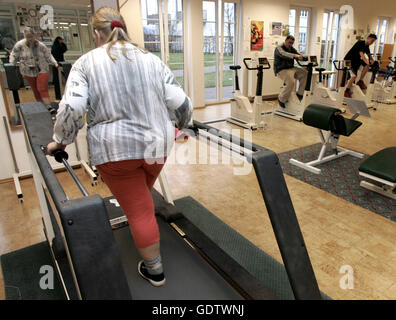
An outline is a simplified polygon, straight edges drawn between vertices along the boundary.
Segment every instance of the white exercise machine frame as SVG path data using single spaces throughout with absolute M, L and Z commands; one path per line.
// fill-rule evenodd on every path
M 317 168 L 316 166 L 336 159 L 344 156 L 349 155 L 362 159 L 364 156 L 364 154 L 354 151 L 338 146 L 339 134 L 335 134 L 329 131 L 325 138 L 321 129 L 317 129 L 322 143 L 322 147 L 320 152 L 318 158 L 312 161 L 305 163 L 301 161 L 294 159 L 293 158 L 289 159 L 289 163 L 296 166 L 306 170 L 315 174 L 321 174 L 321 169 Z M 347 101 L 347 105 L 354 115 L 350 118 L 354 120 L 361 115 L 368 117 L 371 117 L 367 107 L 364 101 L 357 100 L 349 98 L 345 101 Z M 328 145 L 331 145 L 335 153 L 331 155 L 325 156 L 325 154 Z
M 305 109 L 311 102 L 312 77 L 313 67 L 318 65 L 316 56 L 308 56 L 310 57 L 305 57 L 305 61 L 309 62 L 305 65 L 303 65 L 297 60 L 296 60 L 298 64 L 302 67 L 307 67 L 308 69 L 307 81 L 305 86 L 302 100 L 300 101 L 294 91 L 294 89 L 289 98 L 289 101 L 285 103 L 286 107 L 285 108 L 278 106 L 274 113 L 279 116 L 285 117 L 297 121 L 302 121 L 302 117 Z
M 350 69 L 351 65 L 349 60 L 334 60 L 333 63 L 334 67 L 338 72 L 342 71 L 342 78 L 338 92 L 334 91 L 329 88 L 324 86 L 319 74 L 319 81 L 313 90 L 311 99 L 312 103 L 314 103 L 331 106 L 332 107 L 339 108 L 343 113 L 347 110 L 342 107 L 344 99 L 344 95 L 346 88 L 347 76 Z M 323 73 L 320 70 L 319 73 Z
M 247 129 L 255 130 L 261 128 L 263 129 L 267 127 L 267 122 L 265 121 L 263 116 L 273 113 L 273 107 L 267 103 L 263 101 L 262 96 L 263 70 L 270 69 L 270 65 L 267 58 L 263 57 L 258 58 L 258 63 L 257 67 L 249 67 L 246 61 L 250 61 L 253 65 L 256 59 L 248 58 L 244 58 L 243 61 L 247 70 L 251 71 L 254 70 L 258 70 L 256 93 L 252 104 L 249 99 L 240 92 L 238 76 L 237 72 L 240 70 L 240 66 L 232 66 L 231 70 L 234 70 L 235 74 L 235 89 L 234 96 L 231 100 L 231 116 L 226 119 L 226 121 Z M 271 111 L 264 110 L 265 106 L 269 106 Z
M 360 186 L 364 188 L 375 192 L 396 200 L 396 183 L 391 182 L 363 172 L 359 172 L 359 175 L 370 180 L 376 181 L 377 182 L 381 184 L 381 186 L 379 186 L 375 184 L 365 180 L 360 181 Z

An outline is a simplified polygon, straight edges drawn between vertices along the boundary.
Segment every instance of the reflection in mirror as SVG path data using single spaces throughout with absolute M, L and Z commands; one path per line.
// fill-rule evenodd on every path
M 11 128 L 13 129 L 21 125 L 18 109 L 19 104 L 30 102 L 40 101 L 49 106 L 55 106 L 59 103 L 71 64 L 82 55 L 95 47 L 94 41 L 89 23 L 91 15 L 90 0 L 69 0 L 66 5 L 63 0 L 27 1 L 21 2 L 0 3 L 0 68 L 1 76 L 0 81 Z M 43 28 L 42 19 L 48 12 L 40 13 L 42 5 L 50 5 L 53 9 L 52 28 Z M 46 47 L 48 52 L 46 58 L 39 48 Z M 26 44 L 33 36 L 32 46 Z M 54 64 L 59 64 L 61 68 L 55 69 Z M 69 62 L 65 64 L 59 62 Z

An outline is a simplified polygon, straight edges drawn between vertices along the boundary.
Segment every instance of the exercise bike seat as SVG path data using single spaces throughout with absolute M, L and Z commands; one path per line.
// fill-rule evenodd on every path
M 229 69 L 233 70 L 237 70 L 241 69 L 241 66 L 239 65 L 235 65 L 233 66 L 229 66 Z
M 315 71 L 322 72 L 326 70 L 325 68 L 315 68 Z

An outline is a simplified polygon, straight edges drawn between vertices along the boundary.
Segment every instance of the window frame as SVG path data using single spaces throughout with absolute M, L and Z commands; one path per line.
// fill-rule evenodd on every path
M 299 48 L 300 44 L 300 33 L 299 35 L 300 23 L 301 11 L 307 11 L 309 12 L 308 17 L 307 30 L 306 49 L 304 54 L 309 54 L 311 48 L 310 43 L 311 38 L 312 22 L 312 8 L 310 7 L 291 5 L 289 9 L 289 16 L 291 10 L 296 10 L 295 23 L 294 27 L 295 29 L 295 33 L 294 35 L 298 50 L 300 52 Z

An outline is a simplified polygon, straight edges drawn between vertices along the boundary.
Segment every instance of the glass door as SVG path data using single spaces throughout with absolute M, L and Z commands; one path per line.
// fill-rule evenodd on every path
M 203 1 L 203 28 L 204 50 L 204 67 L 205 89 L 205 101 L 208 103 L 216 103 L 229 100 L 233 96 L 234 78 L 232 70 L 228 68 L 235 63 L 236 42 L 237 30 L 237 3 L 219 0 L 217 1 Z
M 338 12 L 333 10 L 325 10 L 323 17 L 322 34 L 321 43 L 321 47 L 320 66 L 327 70 L 334 71 L 335 69 L 333 62 L 336 59 L 338 47 L 339 33 L 339 26 L 340 16 Z M 331 87 L 335 87 L 336 76 L 331 75 L 327 84 Z
M 219 63 L 218 58 L 219 58 L 218 33 L 218 16 L 217 1 L 203 1 L 203 34 L 204 66 L 205 102 L 211 102 L 218 101 L 218 71 L 217 73 Z
M 185 72 L 184 57 L 184 19 L 183 0 L 141 0 L 141 7 L 144 36 L 144 45 L 147 50 L 161 58 L 164 63 L 166 63 L 175 75 L 178 82 L 184 89 L 184 76 Z
M 289 33 L 295 37 L 295 43 L 294 47 L 302 54 L 307 54 L 309 47 L 309 33 L 310 29 L 311 9 L 309 8 L 292 7 L 289 11 Z
M 378 18 L 377 23 L 376 34 L 378 38 L 376 42 L 375 41 L 374 53 L 373 51 L 374 56 L 378 54 L 378 55 L 382 55 L 385 42 L 386 42 L 388 28 L 389 22 L 389 18 Z
M 235 63 L 236 42 L 237 26 L 236 20 L 237 14 L 237 7 L 236 3 L 228 2 L 223 2 L 223 14 L 224 28 L 223 30 L 220 61 L 223 66 L 221 69 L 222 86 L 221 91 L 223 100 L 231 99 L 233 97 L 234 81 L 234 76 L 233 71 L 228 68 Z
M 321 47 L 320 66 L 328 70 L 333 70 L 334 66 L 333 67 L 332 61 L 336 59 L 337 50 L 338 48 L 339 26 L 339 22 L 340 18 L 339 13 L 332 11 L 326 11 L 323 16 L 322 36 L 321 43 Z
M 163 0 L 164 10 L 164 20 L 165 34 L 169 34 L 165 39 L 165 48 L 166 63 L 174 73 L 180 85 L 184 88 L 184 37 L 183 0 Z

